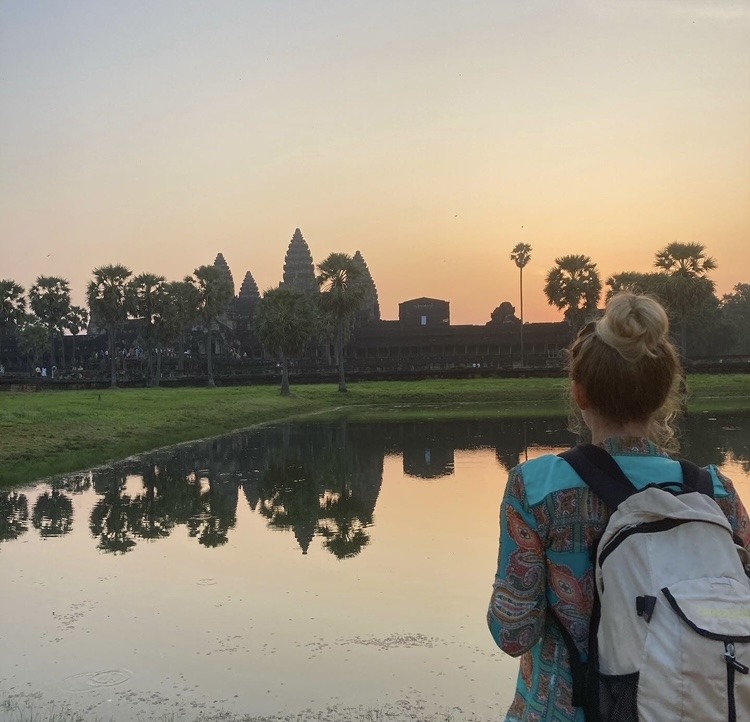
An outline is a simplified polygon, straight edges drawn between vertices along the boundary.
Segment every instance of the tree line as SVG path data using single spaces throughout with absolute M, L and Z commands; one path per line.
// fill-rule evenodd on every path
M 148 273 L 134 275 L 126 266 L 118 264 L 96 267 L 86 289 L 87 309 L 72 305 L 69 281 L 59 277 L 39 276 L 26 295 L 25 289 L 13 280 L 0 280 L 0 340 L 3 333 L 17 334 L 21 351 L 35 363 L 44 353 L 48 354 L 50 368 L 57 365 L 57 347 L 62 350 L 61 367 L 65 366 L 63 335 L 67 330 L 74 337 L 89 327 L 107 332 L 111 387 L 117 386 L 117 338 L 128 320 L 134 321 L 147 365 L 147 386 L 159 386 L 162 356 L 165 350 L 175 351 L 180 365 L 183 361 L 186 334 L 197 326 L 205 333 L 206 365 L 209 386 L 215 386 L 212 358 L 213 337 L 226 323 L 234 293 L 229 276 L 217 265 L 203 265 L 180 281 L 168 282 L 164 276 Z M 254 315 L 253 328 L 267 353 L 279 359 L 282 373 L 281 393 L 289 395 L 289 360 L 301 356 L 310 338 L 322 336 L 334 341 L 339 377 L 339 391 L 346 391 L 343 351 L 354 315 L 368 294 L 362 270 L 351 256 L 337 251 L 317 265 L 317 281 L 321 293 L 311 294 L 283 285 L 266 290 Z
M 75 337 L 89 327 L 107 332 L 111 386 L 117 385 L 116 341 L 127 320 L 134 322 L 147 366 L 147 385 L 159 386 L 163 351 L 175 352 L 181 370 L 187 333 L 198 327 L 204 333 L 208 384 L 214 386 L 212 351 L 214 334 L 225 327 L 234 292 L 228 275 L 216 265 L 203 265 L 180 281 L 169 282 L 162 276 L 150 273 L 135 275 L 125 265 L 108 265 L 95 268 L 85 294 L 88 308 L 72 305 L 68 280 L 52 276 L 39 276 L 28 292 L 12 280 L 0 280 L 0 344 L 4 333 L 17 334 L 20 349 L 34 363 L 46 352 L 51 366 L 57 365 L 56 348 L 62 351 L 61 365 L 65 367 L 63 333 L 72 334 L 75 357 Z M 669 311 L 683 355 L 750 353 L 750 284 L 740 283 L 719 299 L 709 275 L 718 265 L 702 244 L 672 242 L 655 254 L 652 272 L 623 271 L 608 277 L 604 284 L 595 262 L 589 256 L 578 254 L 559 256 L 546 274 L 544 292 L 549 304 L 562 311 L 565 319 L 574 329 L 596 314 L 606 284 L 605 299 L 624 289 L 657 297 Z M 289 394 L 289 361 L 302 356 L 313 338 L 333 342 L 341 392 L 346 390 L 343 350 L 356 314 L 367 300 L 368 290 L 362 270 L 350 255 L 336 252 L 315 267 L 320 293 L 311 294 L 283 285 L 266 290 L 257 307 L 252 326 L 266 353 L 278 359 L 281 367 L 281 393 Z M 519 269 L 521 351 L 523 355 L 523 271 L 531 260 L 531 245 L 519 242 L 509 256 Z
M 718 298 L 715 293 L 715 282 L 707 275 L 718 267 L 715 259 L 708 255 L 704 244 L 672 242 L 655 254 L 652 272 L 623 271 L 606 278 L 605 300 L 622 291 L 647 294 L 658 299 L 668 311 L 675 331 L 675 339 L 684 357 L 706 355 L 718 351 L 724 354 L 750 354 L 750 283 L 738 283 L 730 293 Z M 544 292 L 549 304 L 562 311 L 566 320 L 576 329 L 596 315 L 604 288 L 596 263 L 588 255 L 572 254 L 555 258 L 555 264 L 546 274 Z M 519 243 L 513 248 L 510 258 L 520 270 L 521 318 L 523 322 L 523 270 L 530 261 L 532 248 L 529 244 Z

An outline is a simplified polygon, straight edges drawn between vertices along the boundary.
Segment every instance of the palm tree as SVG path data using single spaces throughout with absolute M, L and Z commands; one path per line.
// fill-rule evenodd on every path
M 65 319 L 65 328 L 70 332 L 73 337 L 73 354 L 72 363 L 75 367 L 76 361 L 76 336 L 82 331 L 87 328 L 89 319 L 88 312 L 83 308 L 78 306 L 72 305 Z
M 731 293 L 723 295 L 721 303 L 722 314 L 729 327 L 733 331 L 735 351 L 739 353 L 747 354 L 750 349 L 750 283 L 737 283 Z
M 28 521 L 29 517 L 28 498 L 26 494 L 15 491 L 5 491 L 0 494 L 0 542 L 15 540 L 28 531 Z
M 315 310 L 309 295 L 291 288 L 277 287 L 266 291 L 258 306 L 254 320 L 255 330 L 260 340 L 267 352 L 279 358 L 282 370 L 281 387 L 281 396 L 289 396 L 289 359 L 302 355 L 306 343 L 312 335 L 315 325 Z
M 67 280 L 57 277 L 39 276 L 29 291 L 30 305 L 34 313 L 47 329 L 50 354 L 50 370 L 55 364 L 55 337 L 63 332 L 64 320 L 70 309 L 70 287 Z
M 654 266 L 662 270 L 663 279 L 661 295 L 665 304 L 674 316 L 680 327 L 680 344 L 683 355 L 687 355 L 687 327 L 689 314 L 713 298 L 715 283 L 707 277 L 708 272 L 717 268 L 717 262 L 705 253 L 705 245 L 698 243 L 686 243 L 672 242 L 655 254 Z
M 213 265 L 204 265 L 194 270 L 195 278 L 193 282 L 198 292 L 198 316 L 202 321 L 207 337 L 207 362 L 208 384 L 210 388 L 215 386 L 212 365 L 212 330 L 220 315 L 225 312 L 233 296 L 233 290 L 227 277 L 221 269 Z
M 360 268 L 351 256 L 345 253 L 333 253 L 317 265 L 318 271 L 317 280 L 322 292 L 321 297 L 322 308 L 333 317 L 336 327 L 336 348 L 339 377 L 339 391 L 347 392 L 344 370 L 344 345 L 348 323 L 358 309 L 366 289 L 361 282 L 362 276 Z
M 662 274 L 626 271 L 614 274 L 607 279 L 606 284 L 609 288 L 606 293 L 606 299 L 607 301 L 619 292 L 631 292 L 637 294 L 647 294 L 662 299 L 663 285 L 662 280 Z
M 160 333 L 163 341 L 177 345 L 177 368 L 180 372 L 184 370 L 185 337 L 186 333 L 192 326 L 198 316 L 199 292 L 189 276 L 181 281 L 167 283 L 165 287 L 166 300 L 164 321 Z
M 44 352 L 48 342 L 48 333 L 46 328 L 42 322 L 35 316 L 31 314 L 25 314 L 25 318 L 21 323 L 19 329 L 19 349 L 31 363 L 31 368 L 35 367 L 38 361 Z
M 586 314 L 595 311 L 601 294 L 602 286 L 596 264 L 591 261 L 590 257 L 581 254 L 563 256 L 555 259 L 555 266 L 548 272 L 544 289 L 549 304 L 559 309 L 565 309 L 564 314 L 567 321 L 575 327 L 579 326 Z
M 164 315 L 165 295 L 165 277 L 149 273 L 142 273 L 131 280 L 128 285 L 128 291 L 133 314 L 139 321 L 141 335 L 147 360 L 147 386 L 158 385 L 153 370 L 153 351 L 157 341 L 158 328 Z M 157 377 L 160 370 L 160 363 L 157 363 Z M 160 362 L 160 346 L 158 352 Z
M 116 387 L 116 353 L 115 336 L 117 331 L 123 327 L 128 314 L 129 299 L 126 292 L 127 282 L 131 275 L 131 271 L 122 264 L 98 267 L 93 270 L 94 280 L 90 281 L 87 288 L 87 300 L 92 317 L 96 323 L 102 323 L 107 328 L 111 378 L 111 388 Z
M 94 488 L 102 496 L 91 511 L 89 519 L 89 529 L 92 536 L 99 539 L 98 548 L 104 552 L 125 554 L 135 546 L 140 535 L 141 514 L 136 500 L 126 492 L 127 475 L 123 470 L 103 469 L 94 476 Z
M 38 530 L 42 538 L 62 536 L 72 531 L 73 517 L 73 505 L 71 499 L 58 489 L 52 489 L 41 494 L 37 499 L 34 505 L 31 517 L 33 526 Z
M 524 367 L 524 351 L 523 328 L 524 319 L 523 306 L 523 270 L 530 260 L 532 247 L 528 244 L 524 243 L 518 243 L 513 249 L 511 253 L 510 258 L 519 269 L 520 303 L 520 318 L 521 322 L 520 331 L 521 361 L 521 366 Z
M 705 255 L 705 245 L 698 243 L 688 243 L 672 242 L 656 254 L 654 265 L 670 275 L 679 275 L 692 278 L 705 277 L 708 271 L 714 270 L 718 267 L 714 258 Z
M 10 279 L 0 280 L 0 330 L 10 326 L 19 326 L 23 320 L 26 307 L 26 300 L 24 294 L 24 288 Z
M 344 481 L 340 492 L 326 495 L 323 502 L 320 514 L 320 522 L 316 530 L 325 538 L 324 547 L 339 559 L 354 558 L 369 543 L 370 538 L 366 530 L 367 526 L 362 521 L 362 516 L 366 513 L 360 500 L 352 495 L 348 483 Z
M 24 319 L 26 306 L 25 292 L 24 288 L 10 279 L 0 279 L 0 342 L 4 331 L 9 330 L 12 332 L 16 332 Z M 0 352 L 0 361 L 2 361 L 2 355 Z

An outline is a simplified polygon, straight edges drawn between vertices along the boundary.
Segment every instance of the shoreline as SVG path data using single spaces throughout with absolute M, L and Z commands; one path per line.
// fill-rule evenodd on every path
M 353 421 L 424 420 L 438 418 L 506 418 L 566 416 L 567 412 L 567 380 L 563 378 L 538 378 L 530 379 L 495 379 L 351 382 L 347 393 L 341 393 L 331 384 L 293 386 L 291 397 L 281 397 L 277 386 L 253 386 L 206 388 L 117 389 L 96 391 L 4 392 L 0 397 L 0 488 L 7 488 L 57 474 L 77 471 L 167 446 L 225 434 L 284 419 L 308 416 L 345 416 Z M 689 413 L 750 411 L 750 374 L 689 376 Z

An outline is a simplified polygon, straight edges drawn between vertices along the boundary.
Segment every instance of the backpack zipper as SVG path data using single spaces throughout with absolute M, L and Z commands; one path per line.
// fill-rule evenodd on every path
M 624 528 L 619 532 L 608 542 L 599 555 L 599 567 L 601 568 L 606 558 L 623 542 L 632 535 L 640 533 L 652 533 L 670 530 L 685 523 L 690 520 L 678 519 L 661 519 L 661 520 L 633 525 Z
M 746 675 L 750 670 L 747 666 L 736 660 L 735 653 L 735 647 L 733 642 L 725 642 L 725 652 L 723 656 L 727 666 L 727 682 L 728 704 L 728 722 L 736 722 L 735 678 L 735 673 L 739 672 Z
M 704 519 L 677 519 L 668 518 L 650 522 L 645 522 L 625 527 L 620 531 L 608 542 L 599 555 L 599 567 L 601 568 L 606 558 L 623 542 L 632 535 L 640 533 L 653 533 L 667 531 L 690 522 L 698 522 L 712 524 L 723 529 L 726 529 L 722 524 Z

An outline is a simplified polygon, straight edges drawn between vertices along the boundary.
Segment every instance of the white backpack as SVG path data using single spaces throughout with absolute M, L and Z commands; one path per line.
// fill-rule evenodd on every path
M 600 447 L 583 445 L 560 454 L 613 512 L 597 547 L 595 560 L 596 594 L 590 629 L 588 662 L 582 662 L 570 634 L 557 622 L 569 651 L 574 679 L 574 705 L 584 707 L 587 722 L 750 722 L 750 563 L 747 552 L 735 543 L 729 522 L 714 500 L 711 474 L 688 462 L 680 461 L 684 478 L 636 490 L 611 456 Z

